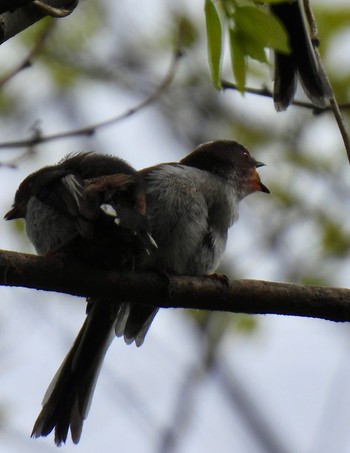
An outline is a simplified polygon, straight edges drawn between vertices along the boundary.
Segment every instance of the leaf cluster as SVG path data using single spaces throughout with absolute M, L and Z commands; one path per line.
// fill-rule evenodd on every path
M 221 89 L 221 69 L 224 50 L 223 42 L 226 34 L 228 36 L 233 74 L 239 91 L 243 93 L 246 85 L 248 62 L 251 58 L 267 65 L 266 49 L 270 49 L 285 53 L 289 52 L 288 38 L 282 25 L 276 17 L 272 15 L 267 7 L 248 0 L 243 1 L 237 0 L 205 0 L 205 10 L 207 34 L 207 41 L 210 71 L 213 84 L 217 89 Z M 275 1 L 271 0 L 264 3 L 272 3 Z

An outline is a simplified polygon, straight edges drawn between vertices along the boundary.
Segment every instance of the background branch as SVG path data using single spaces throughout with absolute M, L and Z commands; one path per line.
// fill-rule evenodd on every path
M 154 273 L 137 273 L 123 274 L 101 271 L 70 263 L 64 263 L 55 257 L 44 257 L 7 251 L 0 251 L 0 284 L 7 286 L 19 286 L 43 290 L 60 292 L 82 297 L 93 296 L 118 298 L 118 300 L 130 300 L 136 303 L 148 304 L 166 308 L 184 308 L 254 314 L 278 314 L 319 318 L 335 321 L 350 321 L 350 289 L 290 284 L 253 280 L 234 280 L 227 287 L 214 279 L 204 277 L 200 278 L 172 276 L 167 277 Z
M 172 58 L 170 65 L 163 79 L 154 91 L 138 104 L 122 113 L 106 120 L 80 128 L 44 136 L 40 134 L 34 134 L 32 138 L 24 140 L 5 142 L 0 143 L 0 149 L 31 147 L 43 143 L 70 137 L 85 136 L 91 136 L 99 129 L 113 125 L 124 120 L 137 113 L 146 107 L 152 104 L 158 100 L 170 85 L 175 75 L 182 53 L 178 46 L 176 46 Z
M 55 22 L 51 20 L 45 27 L 39 38 L 32 48 L 28 53 L 24 59 L 6 74 L 0 78 L 0 88 L 3 88 L 4 85 L 21 71 L 31 66 L 33 59 L 37 57 L 43 49 L 48 38 L 54 28 Z

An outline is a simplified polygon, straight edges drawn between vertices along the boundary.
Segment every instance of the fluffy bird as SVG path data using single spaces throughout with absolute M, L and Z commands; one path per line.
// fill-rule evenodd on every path
M 143 271 L 150 270 L 180 275 L 203 276 L 215 271 L 225 249 L 228 229 L 238 218 L 239 202 L 248 195 L 257 191 L 268 193 L 268 189 L 261 181 L 256 169 L 264 164 L 255 160 L 246 148 L 234 141 L 220 140 L 202 144 L 178 163 L 163 163 L 137 172 L 122 160 L 114 157 L 83 153 L 67 158 L 56 165 L 44 168 L 26 178 L 17 191 L 13 208 L 6 214 L 5 219 L 24 218 L 28 235 L 39 254 L 62 254 L 68 259 L 82 260 L 94 266 L 111 270 Z M 87 317 L 72 347 L 52 381 L 45 395 L 42 410 L 34 426 L 32 437 L 46 436 L 55 428 L 55 441 L 58 446 L 66 440 L 69 428 L 74 443 L 78 443 L 104 356 L 115 334 L 123 336 L 127 343 L 134 342 L 140 347 L 158 308 L 118 301 L 118 294 L 115 301 L 94 300 L 88 304 Z

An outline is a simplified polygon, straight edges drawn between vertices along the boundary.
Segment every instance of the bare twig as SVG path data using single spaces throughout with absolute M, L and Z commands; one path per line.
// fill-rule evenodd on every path
M 43 49 L 47 39 L 54 27 L 55 23 L 54 21 L 49 21 L 45 27 L 42 33 L 39 37 L 37 41 L 26 57 L 14 68 L 0 78 L 0 88 L 2 87 L 17 74 L 30 66 L 34 58 L 38 56 Z
M 341 112 L 340 107 L 337 102 L 334 91 L 332 87 L 326 71 L 323 64 L 320 54 L 319 49 L 319 42 L 317 24 L 316 20 L 312 11 L 311 6 L 309 0 L 304 0 L 304 7 L 309 24 L 312 35 L 311 37 L 313 44 L 316 57 L 319 69 L 321 72 L 327 88 L 330 94 L 330 102 L 331 108 L 341 134 L 346 151 L 349 162 L 350 162 L 350 137 L 346 127 L 344 118 Z
M 102 271 L 67 262 L 63 263 L 53 256 L 51 258 L 5 251 L 0 251 L 0 285 L 25 287 L 65 293 L 82 297 L 103 297 L 113 299 L 118 295 L 119 300 L 125 300 L 167 308 L 171 307 L 253 314 L 274 314 L 320 318 L 333 321 L 350 321 L 350 290 L 348 289 L 301 285 L 251 280 L 235 280 L 227 287 L 221 283 L 205 277 L 201 278 L 170 276 L 168 280 L 161 275 L 150 273 L 138 273 L 122 274 Z
M 32 148 L 27 148 L 29 149 L 22 152 L 22 153 L 8 160 L 4 161 L 0 161 L 0 167 L 5 168 L 17 169 L 19 163 L 29 156 L 32 155 L 33 151 Z
M 304 101 L 293 100 L 291 104 L 292 105 L 312 110 L 314 114 L 320 114 L 328 112 L 332 110 L 332 106 L 327 106 L 323 108 L 319 108 L 315 106 L 310 102 Z M 272 98 L 273 96 L 271 91 L 265 87 L 261 88 L 245 87 L 245 93 L 253 94 L 264 97 Z M 221 80 L 221 85 L 224 90 L 229 89 L 239 91 L 239 89 L 237 85 L 231 82 L 225 80 Z M 350 109 L 350 103 L 348 102 L 339 104 L 339 108 L 342 110 Z
M 31 138 L 26 140 L 14 141 L 0 143 L 0 149 L 7 149 L 20 148 L 37 145 L 51 141 L 72 137 L 83 136 L 88 136 L 92 135 L 99 129 L 113 125 L 126 119 L 137 113 L 141 110 L 157 101 L 170 85 L 175 75 L 182 53 L 177 47 L 174 53 L 168 70 L 163 79 L 155 91 L 146 97 L 145 99 L 135 106 L 123 113 L 106 120 L 81 128 L 70 130 L 63 132 L 44 136 L 44 135 Z
M 349 162 L 350 162 L 350 137 L 347 131 L 344 118 L 341 112 L 340 107 L 338 104 L 334 94 L 333 95 L 333 96 L 330 100 L 330 102 L 333 112 L 335 118 L 343 140 Z
M 247 93 L 261 96 L 265 97 L 272 98 L 273 96 L 272 92 L 266 87 L 261 88 L 245 87 L 244 92 Z M 316 113 L 320 113 L 324 112 L 327 108 L 322 109 L 315 107 L 312 103 L 303 101 L 293 100 L 291 104 L 292 105 L 301 107 L 311 109 Z M 237 91 L 241 91 L 240 90 L 237 85 L 225 80 L 221 80 L 221 86 L 224 90 L 229 89 Z

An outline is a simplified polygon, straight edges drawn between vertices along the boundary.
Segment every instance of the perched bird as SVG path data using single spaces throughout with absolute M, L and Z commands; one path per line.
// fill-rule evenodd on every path
M 104 265 L 109 268 L 122 264 L 129 268 L 129 260 L 133 258 L 133 248 L 128 246 L 130 241 L 135 244 L 154 245 L 148 230 L 148 224 L 145 214 L 145 196 L 142 179 L 132 167 L 120 158 L 92 153 L 79 153 L 67 157 L 56 165 L 47 166 L 28 176 L 20 185 L 16 193 L 13 207 L 4 217 L 9 220 L 23 217 L 26 221 L 26 232 L 39 255 L 51 254 L 60 252 L 75 260 L 86 260 L 93 264 Z M 104 231 L 115 233 L 107 238 L 100 232 Z M 101 259 L 96 262 L 95 252 Z M 123 248 L 126 255 L 122 254 L 119 248 Z M 128 236 L 127 243 L 123 240 Z M 116 252 L 119 257 L 116 261 Z
M 289 38 L 289 42 L 291 53 L 285 54 L 275 51 L 275 64 L 273 97 L 275 105 L 277 111 L 281 111 L 286 110 L 293 100 L 299 79 L 306 95 L 316 107 L 323 108 L 326 106 L 326 100 L 331 97 L 331 90 L 322 70 L 317 61 L 313 45 L 310 38 L 307 24 L 303 12 L 303 7 L 300 0 L 293 0 L 280 3 L 274 3 L 269 6 L 274 15 L 278 17 L 284 26 Z
M 66 158 L 57 165 L 45 167 L 30 175 L 21 183 L 16 193 L 13 208 L 4 216 L 7 220 L 22 218 L 26 219 L 26 232 L 39 255 L 57 255 L 63 259 L 81 262 L 100 269 L 126 271 L 132 271 L 143 254 L 148 255 L 156 245 L 149 231 L 149 226 L 145 213 L 145 195 L 142 178 L 132 167 L 119 158 L 92 153 L 80 153 Z M 111 300 L 101 300 L 89 299 L 86 319 L 70 351 L 45 395 L 42 411 L 37 420 L 33 432 L 33 436 L 48 435 L 55 427 L 55 440 L 58 445 L 66 439 L 69 426 L 75 443 L 79 440 L 83 424 L 103 358 L 114 335 L 116 322 L 119 318 L 126 319 L 122 306 Z M 135 324 L 140 325 L 138 312 L 135 319 L 131 313 L 127 322 L 123 322 L 123 331 L 119 326 L 119 333 L 131 342 L 129 327 L 135 332 Z M 147 319 L 143 319 L 141 325 L 145 334 Z
M 62 236 L 58 233 L 52 234 L 52 239 L 44 239 L 39 231 L 47 221 L 48 211 L 55 220 L 47 226 L 45 234 L 51 236 L 50 228 L 58 224 L 64 224 L 59 229 L 69 230 L 72 237 L 64 246 L 70 258 L 79 251 L 82 241 L 86 249 L 83 253 L 87 255 L 91 247 L 95 257 L 95 237 L 101 228 L 98 222 L 112 224 L 114 229 L 107 232 L 101 246 L 101 255 L 107 241 L 116 241 L 121 250 L 114 249 L 103 266 L 116 270 L 128 268 L 136 271 L 151 270 L 181 275 L 203 276 L 215 270 L 225 249 L 228 229 L 238 219 L 238 204 L 245 196 L 257 191 L 270 192 L 262 183 L 256 169 L 264 164 L 253 159 L 246 148 L 234 141 L 221 140 L 202 144 L 178 163 L 164 163 L 136 172 L 130 167 L 123 168 L 124 163 L 116 160 L 115 175 L 112 168 L 102 165 L 104 156 L 95 157 L 101 159 L 101 167 L 96 162 L 96 174 L 92 175 L 88 172 L 89 161 L 94 155 L 79 154 L 62 162 L 56 166 L 47 167 L 28 177 L 20 186 L 16 194 L 13 209 L 4 217 L 9 218 L 24 217 L 28 234 L 39 253 L 52 253 L 47 243 L 52 244 L 55 253 L 62 253 Z M 65 441 L 70 427 L 73 442 L 78 443 L 82 431 L 83 421 L 86 417 L 102 361 L 114 334 L 123 335 L 127 343 L 134 341 L 139 346 L 143 341 L 149 327 L 158 309 L 154 307 L 135 305 L 127 301 L 117 301 L 106 303 L 94 302 L 90 306 L 85 322 L 72 347 L 50 385 L 44 398 L 42 410 L 35 424 L 32 435 L 36 437 L 45 436 L 55 429 L 55 441 L 58 446 Z M 65 197 L 53 205 L 52 199 L 38 194 L 50 192 L 50 173 L 57 174 L 55 179 L 61 186 L 61 178 L 71 196 L 67 196 L 69 207 L 72 198 L 76 203 L 67 210 Z M 111 180 L 125 178 L 110 194 L 111 187 L 104 183 L 104 174 Z M 70 159 L 82 159 L 80 170 L 70 168 Z M 127 215 L 121 221 L 119 211 L 126 206 Z M 81 189 L 77 192 L 72 180 L 79 180 Z M 67 226 L 67 213 L 73 217 L 70 222 L 74 225 Z M 120 232 L 121 224 L 126 230 L 124 238 Z M 56 190 L 54 200 L 62 195 Z M 131 229 L 128 223 L 133 219 Z M 96 185 L 99 189 L 96 197 Z

